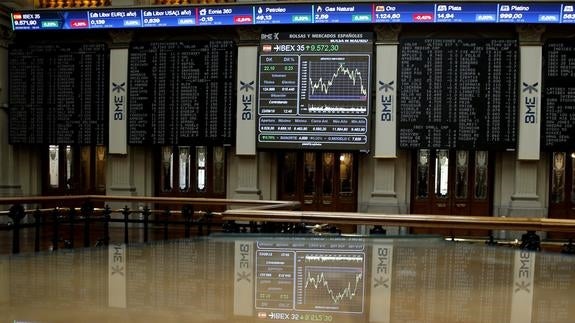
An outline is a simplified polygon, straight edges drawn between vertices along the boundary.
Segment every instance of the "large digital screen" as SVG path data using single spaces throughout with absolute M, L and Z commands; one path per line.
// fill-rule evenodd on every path
M 83 145 L 104 144 L 107 140 L 107 89 L 109 75 L 108 48 L 104 43 L 90 44 L 76 44 L 55 43 L 51 44 L 19 44 L 10 46 L 8 54 L 9 96 L 9 124 L 8 135 L 10 144 L 78 144 Z
M 517 139 L 518 79 L 518 69 L 519 49 L 517 39 L 439 39 L 405 38 L 400 40 L 399 49 L 399 75 L 398 146 L 403 149 L 436 148 L 494 149 L 503 150 L 515 148 Z
M 262 34 L 259 49 L 259 64 L 257 136 L 257 148 L 287 148 L 365 150 L 369 149 L 369 133 L 371 102 L 371 94 L 370 83 L 372 70 L 371 63 L 373 48 L 372 35 L 368 33 L 274 33 Z
M 230 142 L 234 129 L 233 88 L 235 71 L 236 51 L 234 42 L 230 40 L 213 40 L 209 41 L 181 42 L 176 41 L 168 42 L 132 43 L 129 52 L 129 68 L 128 105 L 130 113 L 128 120 L 129 127 L 128 143 L 133 145 L 152 144 L 166 145 L 195 144 L 225 144 Z
M 543 48 L 543 95 L 542 105 L 543 109 L 542 136 L 542 149 L 550 151 L 571 150 L 575 147 L 575 66 L 575 42 L 570 39 L 565 40 L 555 39 L 548 39 Z
M 208 6 L 151 7 L 143 8 L 104 8 L 48 10 L 32 10 L 16 11 L 12 13 L 12 29 L 17 30 L 54 30 L 67 29 L 74 30 L 91 29 L 178 27 L 224 25 L 300 24 L 379 23 L 527 23 L 550 24 L 575 24 L 575 6 L 571 3 L 517 3 L 473 2 L 469 3 L 457 2 L 427 2 L 423 3 L 387 2 L 337 3 L 293 3 L 262 5 L 231 4 Z

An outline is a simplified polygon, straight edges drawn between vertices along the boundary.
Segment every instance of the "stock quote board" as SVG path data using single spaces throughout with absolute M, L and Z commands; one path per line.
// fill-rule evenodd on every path
M 572 39 L 566 40 L 551 39 L 545 43 L 543 53 L 544 57 L 543 62 L 543 103 L 542 142 L 542 149 L 547 150 L 572 150 L 575 146 L 575 43 Z
M 516 145 L 518 99 L 518 41 L 513 39 L 401 39 L 399 49 L 399 79 L 398 146 L 403 149 L 436 148 L 494 149 L 499 150 L 514 149 Z
M 85 145 L 107 143 L 107 91 L 109 70 L 108 63 L 108 47 L 104 44 L 82 44 L 16 44 L 11 46 L 9 50 L 9 143 L 14 144 L 80 144 Z
M 147 144 L 169 145 L 212 144 L 229 144 L 232 139 L 235 111 L 233 90 L 235 83 L 236 44 L 230 40 L 212 40 L 206 41 L 182 42 L 178 41 L 164 42 L 134 43 L 129 49 L 128 90 L 129 120 L 128 143 L 136 145 Z
M 265 149 L 274 148 L 284 149 L 290 148 L 355 150 L 368 150 L 370 145 L 369 134 L 371 103 L 371 61 L 373 50 L 373 42 L 371 33 L 303 33 L 282 33 L 262 34 L 259 49 L 259 80 L 258 87 L 259 99 L 257 125 L 257 147 Z

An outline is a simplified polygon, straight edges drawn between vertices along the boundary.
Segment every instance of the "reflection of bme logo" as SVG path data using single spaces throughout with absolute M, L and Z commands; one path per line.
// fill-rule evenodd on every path
M 378 248 L 377 254 L 378 258 L 377 273 L 380 274 L 388 274 L 389 253 L 389 249 L 387 248 Z
M 248 244 L 241 244 L 240 247 L 240 259 L 239 263 L 241 268 L 249 269 L 249 263 L 250 245 Z

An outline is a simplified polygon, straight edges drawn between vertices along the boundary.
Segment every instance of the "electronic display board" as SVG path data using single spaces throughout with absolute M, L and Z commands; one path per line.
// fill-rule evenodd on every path
M 368 33 L 275 33 L 263 34 L 259 48 L 259 76 L 258 89 L 259 99 L 257 125 L 257 148 L 287 148 L 365 150 L 369 149 L 369 134 L 371 103 L 371 61 L 373 49 L 372 35 Z
M 544 150 L 570 150 L 575 149 L 575 41 L 562 39 L 564 40 L 551 39 L 544 44 L 543 51 L 543 73 L 542 114 L 543 118 L 542 127 L 542 140 L 541 145 Z
M 198 25 L 232 25 L 253 24 L 253 13 L 251 7 L 247 6 L 220 6 L 216 7 L 204 7 L 198 8 Z
M 142 27 L 158 27 L 181 26 L 190 26 L 196 24 L 196 10 L 189 8 L 172 8 L 168 9 L 146 9 L 142 10 Z
M 152 7 L 144 8 L 105 8 L 14 11 L 11 15 L 13 30 L 50 30 L 67 29 L 78 30 L 87 29 L 181 27 L 223 25 L 306 24 L 395 23 L 467 23 L 570 24 L 575 23 L 575 8 L 572 3 L 548 2 L 501 2 L 424 2 L 420 3 L 390 2 L 378 2 L 344 3 L 305 3 L 255 4 L 251 5 L 241 4 L 233 4 L 205 6 Z
M 366 3 L 347 4 L 343 3 L 327 3 L 323 4 L 316 4 L 314 7 L 314 23 L 358 23 L 373 22 L 373 8 L 372 4 Z
M 231 142 L 233 133 L 235 110 L 233 90 L 234 86 L 236 59 L 236 47 L 234 42 L 229 40 L 211 40 L 213 41 L 132 43 L 129 52 L 128 83 L 128 126 L 128 144 L 186 145 L 211 144 L 226 144 Z
M 282 5 L 259 5 L 254 8 L 254 24 L 291 24 L 312 23 L 312 13 L 310 5 L 302 4 L 286 4 Z
M 513 39 L 401 39 L 399 49 L 400 62 L 398 68 L 399 75 L 398 110 L 399 147 L 404 149 L 435 148 L 488 149 L 503 150 L 516 148 L 518 97 L 518 41 Z
M 9 48 L 8 66 L 9 88 L 9 141 L 13 144 L 105 144 L 107 140 L 107 93 L 109 69 L 109 52 L 106 44 L 93 44 L 84 44 L 14 45 Z

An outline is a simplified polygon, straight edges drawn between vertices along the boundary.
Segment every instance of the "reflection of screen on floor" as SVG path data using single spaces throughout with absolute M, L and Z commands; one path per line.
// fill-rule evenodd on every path
M 365 310 L 365 247 L 361 240 L 319 238 L 315 239 L 282 241 L 258 241 L 255 250 L 255 267 L 254 300 L 255 314 L 259 319 L 276 320 L 296 320 L 325 322 L 338 320 L 344 317 L 348 318 L 361 319 Z

